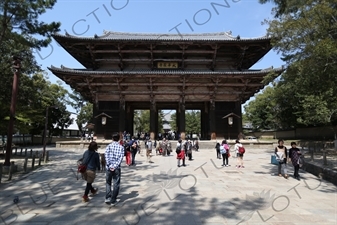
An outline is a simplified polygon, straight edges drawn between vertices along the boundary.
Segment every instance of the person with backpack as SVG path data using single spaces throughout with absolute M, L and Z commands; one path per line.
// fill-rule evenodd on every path
M 181 165 L 185 167 L 186 166 L 185 161 L 185 154 L 184 145 L 182 145 L 182 140 L 180 139 L 179 138 L 176 149 L 177 159 L 177 166 L 180 167 L 180 166 L 181 159 L 183 164 Z
M 132 138 L 129 142 L 129 146 L 131 154 L 131 165 L 133 166 L 137 165 L 135 163 L 135 158 L 138 151 L 138 147 L 137 142 L 133 136 Z
M 222 166 L 227 166 L 225 167 L 231 166 L 228 163 L 229 153 L 230 155 L 229 150 L 229 145 L 228 145 L 226 140 L 223 140 L 221 145 L 220 148 L 220 152 L 222 155 L 223 162 Z
M 236 168 L 244 168 L 243 163 L 243 156 L 245 153 L 245 149 L 238 139 L 237 138 L 235 146 L 235 150 L 237 157 L 237 163 Z
M 92 141 L 89 145 L 88 150 L 84 152 L 83 157 L 83 164 L 85 164 L 87 169 L 86 170 L 83 174 L 83 176 L 87 183 L 86 186 L 84 194 L 82 198 L 83 203 L 84 202 L 88 202 L 89 200 L 88 196 L 89 192 L 90 191 L 92 195 L 98 194 L 97 193 L 98 189 L 93 188 L 92 183 L 94 182 L 96 175 L 96 169 L 100 170 L 100 165 L 99 154 L 95 151 L 99 148 L 98 147 L 96 142 Z

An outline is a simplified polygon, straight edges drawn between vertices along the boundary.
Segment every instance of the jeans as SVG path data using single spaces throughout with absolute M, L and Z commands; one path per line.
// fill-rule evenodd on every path
M 298 163 L 295 167 L 294 165 L 294 177 L 297 178 L 299 177 L 299 166 Z
M 119 168 L 113 171 L 107 170 L 106 173 L 106 199 L 110 198 L 111 199 L 111 203 L 115 202 L 119 193 L 120 185 L 121 173 L 121 169 Z M 111 191 L 111 184 L 113 181 L 113 191 Z
M 287 165 L 285 160 L 283 161 L 285 162 L 279 163 L 278 168 L 278 174 L 283 174 L 281 173 L 281 169 L 283 166 L 284 174 L 285 175 L 287 175 Z
M 131 165 L 135 165 L 135 159 L 137 152 L 136 150 L 135 150 L 131 152 L 132 156 Z
M 223 165 L 228 165 L 228 154 L 222 154 L 223 161 Z

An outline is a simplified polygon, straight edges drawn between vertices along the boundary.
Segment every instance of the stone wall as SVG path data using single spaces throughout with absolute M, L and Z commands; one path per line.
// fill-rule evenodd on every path
M 312 127 L 310 128 L 298 128 L 294 130 L 278 131 L 272 131 L 250 132 L 245 134 L 248 136 L 254 136 L 258 138 L 263 138 L 284 139 L 301 139 L 322 140 L 334 140 L 334 129 L 331 127 Z M 335 130 L 337 130 L 337 127 L 335 127 Z
M 302 169 L 318 177 L 328 181 L 336 185 L 337 185 L 337 171 L 333 170 L 329 168 L 325 168 L 320 165 L 309 162 L 304 162 Z

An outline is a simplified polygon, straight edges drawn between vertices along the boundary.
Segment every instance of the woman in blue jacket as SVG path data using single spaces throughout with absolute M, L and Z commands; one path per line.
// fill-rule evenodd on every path
M 93 196 L 94 195 L 96 194 L 98 190 L 96 187 L 96 189 L 92 187 L 92 182 L 93 184 L 96 174 L 96 169 L 100 170 L 100 164 L 99 155 L 96 151 L 98 147 L 96 142 L 92 141 L 93 142 L 90 142 L 88 150 L 85 151 L 83 155 L 83 165 L 84 163 L 87 167 L 87 168 L 86 172 L 82 175 L 84 175 L 84 178 L 87 182 L 86 188 L 82 199 L 84 203 L 89 201 L 88 195 L 90 190 Z

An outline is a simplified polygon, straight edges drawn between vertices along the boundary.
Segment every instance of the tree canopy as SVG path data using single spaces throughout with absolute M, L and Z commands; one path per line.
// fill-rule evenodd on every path
M 4 135 L 7 134 L 7 123 L 9 116 L 9 110 L 11 101 L 13 77 L 12 64 L 12 57 L 17 56 L 21 58 L 21 69 L 19 79 L 18 95 L 16 105 L 16 112 L 15 116 L 16 120 L 14 132 L 19 131 L 23 133 L 40 134 L 43 129 L 45 121 L 46 110 L 49 110 L 49 118 L 48 129 L 52 131 L 55 125 L 63 128 L 69 126 L 70 121 L 69 116 L 66 112 L 66 101 L 68 93 L 60 83 L 54 84 L 48 81 L 48 77 L 40 68 L 33 54 L 33 50 L 45 47 L 51 42 L 51 34 L 58 31 L 61 23 L 57 22 L 46 23 L 39 20 L 39 16 L 45 13 L 54 6 L 56 0 L 41 1 L 37 0 L 26 1 L 16 0 L 4 0 L 0 2 L 0 66 L 2 86 L 0 90 L 0 117 L 2 122 L 0 124 L 0 134 Z M 51 107 L 57 105 L 58 109 Z
M 150 130 L 150 110 L 135 110 L 134 113 L 134 124 L 136 132 L 140 132 L 138 133 L 145 132 L 143 133 L 151 131 Z M 164 131 L 163 128 L 164 112 L 163 114 L 162 110 L 159 110 L 158 113 L 158 131 L 162 133 Z
M 199 110 L 189 110 L 185 112 L 185 130 L 186 134 L 199 134 L 201 131 L 201 114 Z M 176 113 L 174 113 L 171 115 L 171 119 L 170 123 L 171 129 L 176 131 L 178 130 L 176 124 Z
M 271 90 L 266 89 L 257 99 L 255 103 L 251 103 L 247 105 L 246 109 L 250 114 L 250 118 L 261 116 L 262 113 L 255 112 L 258 107 L 269 115 L 264 118 L 272 118 L 277 128 L 285 128 L 301 126 L 311 126 L 333 124 L 337 123 L 337 78 L 336 74 L 337 70 L 337 0 L 319 1 L 315 0 L 299 1 L 292 0 L 286 1 L 282 1 L 274 0 L 276 6 L 273 10 L 275 18 L 266 22 L 269 26 L 267 33 L 272 39 L 273 48 L 281 53 L 283 59 L 287 65 L 286 69 L 279 79 L 275 81 Z M 258 127 L 270 127 L 270 125 L 265 126 L 263 123 L 269 123 L 270 119 L 264 121 L 260 120 Z M 260 0 L 261 3 L 269 2 L 269 0 Z M 275 110 L 268 110 L 271 106 Z M 253 120 L 258 122 L 258 117 Z
M 19 50 L 15 48 L 18 44 L 32 48 L 40 49 L 42 47 L 46 47 L 51 41 L 51 33 L 59 31 L 60 23 L 56 22 L 47 23 L 39 21 L 39 16 L 45 13 L 47 9 L 52 9 L 57 0 L 43 0 L 45 1 L 37 0 L 24 1 L 20 0 L 2 0 L 0 3 L 0 47 L 4 42 L 16 50 Z

